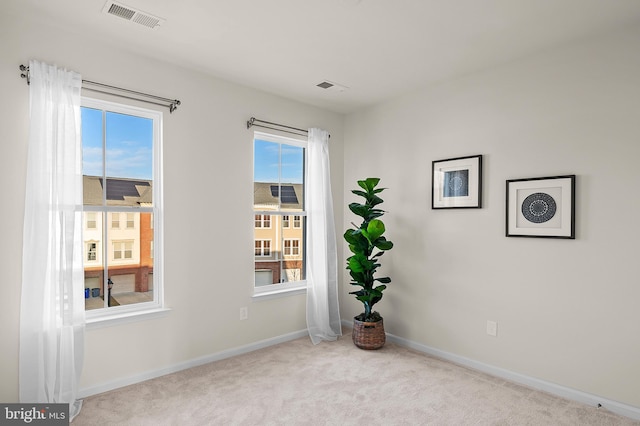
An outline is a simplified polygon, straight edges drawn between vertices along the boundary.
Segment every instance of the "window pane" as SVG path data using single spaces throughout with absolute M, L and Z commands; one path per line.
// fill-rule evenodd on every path
M 279 168 L 280 162 L 280 144 L 272 142 L 256 139 L 254 143 L 254 182 L 279 182 L 279 178 L 280 172 Z
M 109 232 L 109 241 L 107 245 L 112 251 L 108 266 L 108 276 L 113 284 L 110 295 L 110 306 L 114 306 L 153 301 L 153 242 L 152 213 L 130 213 L 122 214 L 123 217 L 130 216 L 132 221 L 140 226 L 131 227 L 124 227 Z
M 104 308 L 104 301 L 102 297 L 102 282 L 104 275 L 104 268 L 102 248 L 103 234 L 103 214 L 94 212 L 83 212 L 83 217 L 86 222 L 95 221 L 95 226 L 86 228 L 83 233 L 85 250 L 84 255 L 85 298 L 85 310 Z
M 283 227 L 283 215 L 273 214 L 271 218 L 272 227 L 268 229 L 262 228 L 254 228 L 255 248 L 255 279 L 256 286 L 265 286 L 268 277 L 269 284 L 274 284 L 304 280 L 304 240 L 303 223 L 304 217 L 300 216 L 301 227 Z
M 81 110 L 82 130 L 84 191 L 84 205 L 102 205 L 103 196 L 102 191 L 102 180 L 104 163 L 103 158 L 103 115 L 102 111 L 90 108 L 83 107 Z
M 289 211 L 302 211 L 304 199 L 303 183 L 304 167 L 304 149 L 300 147 L 282 144 L 282 149 L 280 191 L 280 195 L 281 209 Z
M 107 230 L 107 242 L 105 246 L 103 238 L 102 214 L 84 212 L 85 217 L 92 215 L 96 221 L 96 229 L 89 229 L 84 232 L 85 248 L 85 309 L 94 309 L 136 303 L 153 301 L 153 242 L 152 213 L 131 213 L 115 212 L 106 214 L 112 217 L 124 217 L 132 215 L 131 220 L 140 225 L 133 228 L 125 227 Z M 105 294 L 104 287 L 105 271 L 102 247 L 107 247 L 106 260 L 108 266 L 106 277 L 111 279 L 112 285 L 108 306 L 105 306 Z M 107 297 L 109 294 L 109 289 L 107 284 Z
M 304 234 L 302 226 L 298 227 L 282 228 L 281 232 L 283 244 L 283 253 L 281 278 L 281 282 L 288 282 L 305 280 L 303 263 L 304 259 L 304 254 L 302 249 L 304 238 Z M 296 218 L 299 218 L 302 223 L 302 216 L 294 216 L 294 223 Z
M 107 205 L 123 205 L 136 207 L 145 206 L 152 206 L 152 176 L 153 154 L 153 120 L 146 118 L 111 112 L 106 112 L 106 172 L 107 182 L 106 189 Z

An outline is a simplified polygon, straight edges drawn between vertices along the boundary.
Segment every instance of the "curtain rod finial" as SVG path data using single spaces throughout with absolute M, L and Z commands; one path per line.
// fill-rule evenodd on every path
M 22 71 L 21 75 L 20 73 L 21 78 L 25 78 L 27 81 L 28 86 L 30 84 L 30 80 L 29 67 L 22 64 L 19 67 L 20 71 Z

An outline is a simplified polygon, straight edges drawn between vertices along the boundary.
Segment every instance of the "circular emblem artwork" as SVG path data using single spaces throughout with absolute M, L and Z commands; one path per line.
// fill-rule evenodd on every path
M 450 180 L 449 185 L 450 189 L 454 192 L 459 192 L 462 188 L 464 184 L 464 182 L 462 178 L 458 176 L 455 176 Z
M 523 216 L 529 221 L 533 223 L 543 223 L 548 221 L 554 217 L 557 207 L 556 203 L 553 197 L 545 193 L 535 193 L 528 196 L 524 201 L 521 208 Z

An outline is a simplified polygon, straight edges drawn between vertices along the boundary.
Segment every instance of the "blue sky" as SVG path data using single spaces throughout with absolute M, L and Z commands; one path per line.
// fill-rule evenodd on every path
M 254 149 L 254 181 L 261 182 L 302 183 L 303 181 L 304 152 L 303 148 L 290 145 L 282 144 L 256 139 Z
M 153 121 L 149 119 L 110 112 L 106 112 L 106 176 L 152 180 L 153 148 Z M 83 107 L 82 112 L 83 168 L 83 175 L 101 176 L 103 164 L 102 127 L 102 111 Z

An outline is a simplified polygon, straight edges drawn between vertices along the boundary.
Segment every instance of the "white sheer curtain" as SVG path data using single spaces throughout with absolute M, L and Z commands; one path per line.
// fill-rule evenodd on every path
M 306 270 L 307 288 L 307 323 L 309 334 L 314 345 L 322 341 L 332 341 L 342 336 L 338 300 L 337 261 L 337 250 L 332 198 L 330 182 L 330 169 L 328 141 L 329 135 L 327 131 L 311 127 L 308 132 L 307 175 L 306 186 L 307 234 Z
M 78 383 L 83 363 L 84 343 L 84 289 L 82 222 L 82 161 L 80 95 L 82 82 L 79 74 L 33 60 L 29 62 L 30 82 L 30 121 L 23 244 L 22 293 L 21 302 L 19 371 L 20 401 L 24 403 L 69 403 L 71 419 L 79 413 L 83 401 L 77 400 Z

